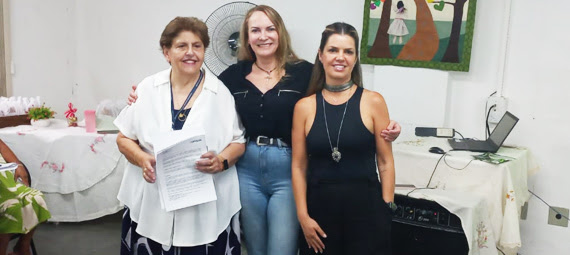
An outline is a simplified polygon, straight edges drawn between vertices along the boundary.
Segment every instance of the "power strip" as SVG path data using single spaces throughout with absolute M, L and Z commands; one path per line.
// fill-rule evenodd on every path
M 416 127 L 415 130 L 415 135 L 418 136 L 422 136 L 426 137 L 429 136 L 446 138 L 450 138 L 454 137 L 455 132 L 453 128 L 442 128 L 422 127 Z

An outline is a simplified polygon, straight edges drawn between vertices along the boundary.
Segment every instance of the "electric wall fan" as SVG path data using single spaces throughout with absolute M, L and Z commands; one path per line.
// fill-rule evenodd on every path
M 224 5 L 215 10 L 207 19 L 205 23 L 208 27 L 208 32 L 211 42 L 205 53 L 205 63 L 209 70 L 217 76 L 229 66 L 233 64 L 237 63 L 237 51 L 239 47 L 239 35 L 241 26 L 248 10 L 256 6 L 255 4 L 247 2 L 232 2 Z

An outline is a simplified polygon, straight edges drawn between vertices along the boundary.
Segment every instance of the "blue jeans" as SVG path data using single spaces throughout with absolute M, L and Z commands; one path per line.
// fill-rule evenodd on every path
M 237 162 L 237 170 L 240 188 L 240 198 L 242 206 L 241 213 L 241 219 L 245 240 L 248 255 L 297 255 L 299 225 L 296 214 L 296 207 L 292 191 L 291 174 L 291 148 L 275 146 L 259 146 L 252 142 L 248 142 L 244 156 Z

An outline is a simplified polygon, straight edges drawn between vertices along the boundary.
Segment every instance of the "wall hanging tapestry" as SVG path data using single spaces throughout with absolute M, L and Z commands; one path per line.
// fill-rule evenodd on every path
M 363 30 L 361 46 L 361 62 L 365 64 L 390 65 L 430 68 L 435 69 L 468 72 L 469 68 L 471 49 L 475 18 L 476 0 L 365 0 Z

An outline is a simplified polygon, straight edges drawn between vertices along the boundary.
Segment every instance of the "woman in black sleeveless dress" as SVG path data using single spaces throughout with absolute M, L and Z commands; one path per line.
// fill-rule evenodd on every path
M 379 93 L 363 89 L 360 66 L 358 59 L 358 35 L 353 26 L 343 23 L 335 23 L 328 26 L 323 33 L 308 92 L 309 96 L 299 101 L 295 106 L 292 136 L 293 149 L 292 170 L 292 179 L 298 217 L 304 234 L 300 246 L 301 254 L 349 254 L 370 255 L 391 254 L 390 240 L 391 210 L 393 206 L 395 174 L 391 144 L 380 137 L 381 132 L 390 123 L 387 107 L 383 98 Z

